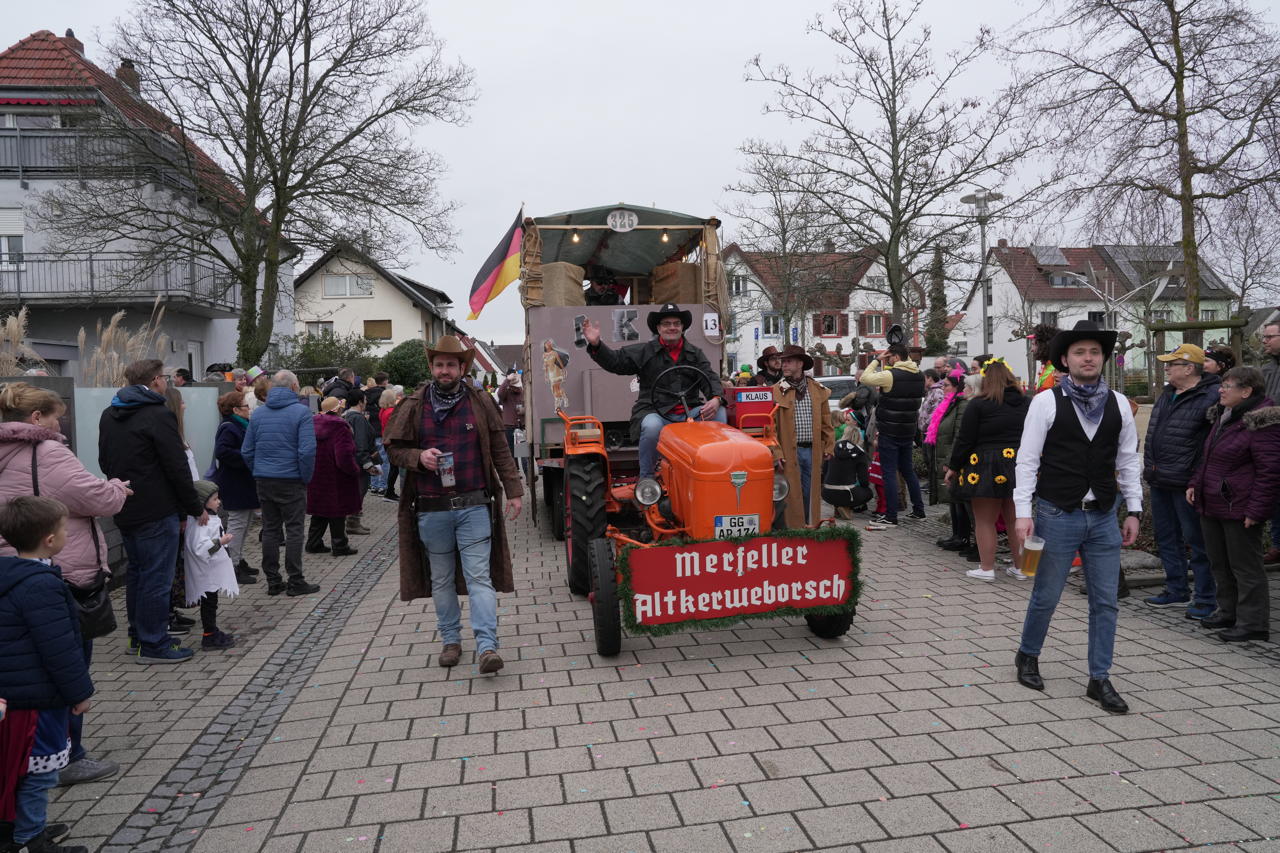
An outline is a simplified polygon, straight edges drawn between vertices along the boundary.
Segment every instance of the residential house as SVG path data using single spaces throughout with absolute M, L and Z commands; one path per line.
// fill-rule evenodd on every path
M 171 341 L 164 358 L 171 367 L 185 366 L 199 377 L 208 363 L 235 361 L 241 293 L 225 268 L 196 252 L 183 261 L 138 273 L 136 250 L 121 242 L 115 251 L 76 255 L 56 252 L 51 237 L 38 226 L 31 214 L 41 193 L 78 177 L 79 165 L 73 152 L 93 133 L 84 127 L 87 118 L 108 111 L 138 127 L 185 144 L 224 203 L 244 203 L 235 187 L 207 155 L 177 131 L 172 122 L 139 96 L 137 72 L 129 60 L 122 59 L 114 77 L 86 58 L 84 46 L 69 29 L 63 37 L 41 29 L 0 53 L 0 314 L 29 306 L 29 344 L 47 360 L 55 373 L 78 376 L 77 333 L 84 328 L 93 347 L 95 326 L 123 307 L 129 314 L 123 324 L 134 329 L 147 320 L 158 297 L 166 310 L 161 328 Z M 287 262 L 281 270 L 281 291 L 275 323 L 278 338 L 292 330 L 292 265 Z M 156 193 L 157 203 L 168 203 L 173 195 Z
M 730 306 L 726 320 L 726 362 L 733 366 L 754 365 L 766 347 L 796 343 L 811 351 L 822 349 L 834 353 L 838 345 L 844 354 L 859 351 L 857 366 L 864 366 L 871 357 L 866 350 L 883 351 L 888 345 L 885 335 L 891 324 L 891 305 L 886 290 L 887 275 L 879 253 L 870 248 L 857 252 L 836 252 L 829 243 L 825 252 L 797 254 L 784 259 L 773 253 L 745 251 L 734 242 L 722 251 L 729 283 Z M 904 325 L 908 347 L 923 348 L 923 331 L 926 318 L 924 290 L 913 281 Z M 816 351 L 815 374 L 822 375 L 837 371 Z
M 432 341 L 453 330 L 447 314 L 453 302 L 447 294 L 415 280 L 400 272 L 392 271 L 350 244 L 333 246 L 294 279 L 297 331 L 315 334 L 327 330 L 339 335 L 360 335 L 374 343 L 373 353 L 380 356 L 407 340 Z
M 952 353 L 967 359 L 987 352 L 1005 358 L 1019 377 L 1025 380 L 1035 375 L 1028 334 L 1037 323 L 1049 323 L 1065 329 L 1084 319 L 1130 334 L 1129 343 L 1147 342 L 1146 346 L 1130 348 L 1120 366 L 1127 371 L 1148 371 L 1149 336 L 1143 321 L 1180 321 L 1184 319 L 1185 282 L 1180 247 L 1099 245 L 1075 248 L 1048 246 L 1015 247 L 1002 238 L 988 253 L 987 272 L 990 282 L 987 310 L 987 338 L 984 344 L 980 330 L 982 312 L 980 288 L 974 285 L 964 302 L 965 317 L 950 335 Z M 1234 295 L 1209 265 L 1201 261 L 1201 320 L 1227 319 Z M 1165 348 L 1170 349 L 1183 340 L 1179 333 L 1166 333 Z M 1227 332 L 1208 332 L 1205 340 L 1226 340 Z

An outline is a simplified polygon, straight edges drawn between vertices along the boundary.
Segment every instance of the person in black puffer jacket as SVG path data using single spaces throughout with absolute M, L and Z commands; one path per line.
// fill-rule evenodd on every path
M 1030 399 L 1020 389 L 1017 380 L 1003 359 L 991 359 L 983 365 L 981 391 L 967 404 L 946 470 L 946 484 L 956 483 L 958 494 L 971 500 L 974 516 L 974 532 L 978 545 L 981 567 L 966 573 L 969 577 L 986 581 L 995 580 L 996 523 L 1002 512 L 1006 521 L 1017 518 L 1013 500 L 1017 454 Z M 1023 581 L 1028 577 L 1015 567 L 1019 564 L 1021 542 L 1010 527 L 1007 534 L 1015 564 L 1006 570 L 1010 576 Z
M 912 505 L 911 519 L 925 519 L 923 496 L 918 478 L 914 470 L 912 453 L 917 429 L 918 414 L 925 391 L 924 378 L 903 344 L 892 344 L 887 351 L 883 368 L 878 360 L 870 361 L 860 378 L 861 383 L 881 390 L 876 409 L 876 444 L 883 477 L 887 512 L 874 520 L 891 525 L 897 525 L 898 497 L 898 474 L 902 476 L 907 486 Z
M 1153 406 L 1144 443 L 1143 475 L 1150 488 L 1150 506 L 1155 539 L 1166 577 L 1165 588 L 1160 594 L 1144 599 L 1152 607 L 1187 605 L 1188 618 L 1207 619 L 1215 611 L 1216 587 L 1197 513 L 1184 495 L 1198 463 L 1210 425 L 1204 414 L 1219 401 L 1220 376 L 1204 373 L 1205 353 L 1199 346 L 1183 343 L 1169 354 L 1159 355 L 1168 384 Z M 1186 579 L 1189 568 L 1194 578 L 1194 597 Z

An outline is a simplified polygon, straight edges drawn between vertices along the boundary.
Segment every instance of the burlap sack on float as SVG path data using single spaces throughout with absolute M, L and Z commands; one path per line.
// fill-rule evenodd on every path
M 583 287 L 584 271 L 582 267 L 566 262 L 548 262 L 541 266 L 544 304 L 548 306 L 581 306 L 585 304 Z
M 652 273 L 652 287 L 650 301 L 654 304 L 674 303 L 678 304 L 703 303 L 700 288 L 700 268 L 698 264 L 678 262 L 665 264 L 655 267 Z

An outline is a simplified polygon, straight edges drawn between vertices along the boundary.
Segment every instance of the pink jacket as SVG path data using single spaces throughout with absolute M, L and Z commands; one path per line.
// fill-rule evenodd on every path
M 113 515 L 121 510 L 127 496 L 125 484 L 118 480 L 102 480 L 91 474 L 68 448 L 61 434 L 29 423 L 4 421 L 0 426 L 0 503 L 15 497 L 32 494 L 32 450 L 34 446 L 40 495 L 60 500 L 69 509 L 67 544 L 53 562 L 61 567 L 64 579 L 77 586 L 91 585 L 99 568 L 106 569 L 107 548 L 105 538 L 94 517 Z M 0 537 L 0 556 L 12 556 L 16 551 Z

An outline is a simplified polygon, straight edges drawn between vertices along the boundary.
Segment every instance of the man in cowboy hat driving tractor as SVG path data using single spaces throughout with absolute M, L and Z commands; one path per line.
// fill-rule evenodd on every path
M 622 375 L 638 375 L 639 394 L 631 414 L 631 431 L 634 438 L 638 433 L 640 478 L 651 478 L 656 471 L 658 439 L 662 429 L 668 424 L 685 420 L 692 414 L 702 419 L 728 420 L 722 397 L 723 389 L 717 372 L 700 349 L 685 339 L 684 333 L 692 323 L 692 313 L 668 302 L 647 316 L 647 325 L 656 337 L 649 342 L 612 349 L 601 342 L 600 325 L 588 319 L 583 323 L 583 335 L 587 342 L 587 354 L 606 371 Z M 701 388 L 701 396 L 707 399 L 691 413 L 681 397 Z M 706 383 L 689 376 L 691 372 L 701 373 L 706 379 Z M 685 367 L 683 371 L 666 372 L 677 366 Z

